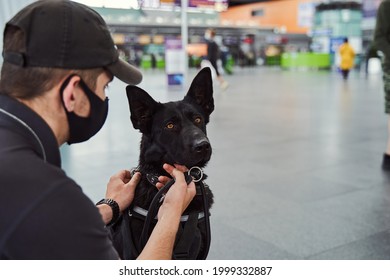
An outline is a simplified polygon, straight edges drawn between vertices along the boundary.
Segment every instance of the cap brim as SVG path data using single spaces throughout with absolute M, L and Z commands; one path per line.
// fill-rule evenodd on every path
M 135 67 L 119 58 L 116 62 L 105 67 L 113 74 L 113 75 L 122 81 L 128 84 L 135 85 L 139 84 L 142 80 L 142 73 Z

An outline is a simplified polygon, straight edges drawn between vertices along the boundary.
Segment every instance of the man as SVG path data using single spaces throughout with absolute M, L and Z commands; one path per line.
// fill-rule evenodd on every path
M 138 84 L 143 77 L 138 70 L 120 59 L 105 22 L 96 12 L 86 6 L 67 0 L 38 1 L 24 8 L 7 23 L 4 32 L 3 62 L 0 84 L 0 259 L 117 259 L 118 255 L 112 246 L 105 225 L 114 223 L 122 210 L 129 206 L 133 198 L 135 189 L 140 177 L 139 172 L 132 177 L 129 171 L 123 170 L 111 177 L 107 187 L 106 198 L 95 206 L 83 193 L 81 188 L 65 174 L 61 167 L 59 146 L 66 142 L 70 144 L 86 141 L 100 130 L 107 116 L 108 102 L 104 90 L 114 76 L 129 84 Z M 195 194 L 194 183 L 186 185 L 182 167 L 163 166 L 176 181 L 167 194 L 158 214 L 159 219 L 151 237 L 140 257 L 144 259 L 170 259 L 180 216 Z
M 390 0 L 384 0 L 380 5 L 377 12 L 376 29 L 375 27 L 374 39 L 375 47 L 383 53 L 384 57 L 382 65 L 383 71 L 383 78 L 385 97 L 385 113 L 389 115 L 390 113 L 390 16 Z M 382 167 L 384 171 L 385 170 L 390 171 L 390 115 L 388 118 L 388 136 L 387 147 L 383 157 Z
M 350 44 L 348 38 L 345 38 L 343 44 L 341 44 L 339 48 L 339 52 L 341 59 L 340 67 L 342 74 L 344 80 L 347 80 L 349 75 L 350 69 L 352 69 L 354 65 L 354 62 L 355 54 L 354 50 Z
M 211 64 L 215 71 L 217 78 L 222 89 L 226 89 L 228 87 L 228 83 L 224 80 L 218 68 L 217 62 L 220 57 L 220 49 L 218 45 L 215 41 L 215 37 L 216 33 L 214 29 L 207 29 L 205 32 L 205 38 L 207 42 L 207 58 L 208 60 Z

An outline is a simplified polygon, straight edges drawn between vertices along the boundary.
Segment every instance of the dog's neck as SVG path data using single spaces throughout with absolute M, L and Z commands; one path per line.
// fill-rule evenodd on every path
M 157 192 L 156 184 L 159 176 L 164 176 L 171 177 L 163 168 L 163 163 L 173 164 L 173 162 L 169 162 L 166 158 L 167 158 L 166 154 L 161 147 L 156 146 L 152 146 L 148 137 L 143 136 L 141 142 L 141 147 L 140 151 L 139 164 L 137 169 L 142 175 L 140 183 L 136 189 L 135 198 L 133 204 L 141 207 L 145 209 L 149 207 L 151 201 Z M 196 201 L 200 199 L 194 199 L 189 209 L 201 209 L 201 203 Z M 207 191 L 210 197 L 209 198 L 210 203 L 212 204 L 212 195 L 210 191 Z M 207 176 L 203 176 L 203 180 L 207 178 Z
M 135 200 L 134 198 L 133 205 L 141 207 L 148 210 L 150 203 L 157 192 L 156 184 L 159 176 L 166 176 L 170 177 L 168 173 L 162 168 L 162 163 L 156 164 L 145 163 L 140 160 L 140 163 L 136 171 L 140 171 L 142 176 L 139 185 L 136 189 Z M 193 200 L 189 206 L 187 210 L 190 211 L 194 209 L 202 209 L 202 203 L 200 197 L 202 196 L 196 196 Z M 213 203 L 213 196 L 206 184 L 206 194 L 208 198 L 208 203 L 210 207 Z M 202 181 L 207 179 L 207 175 L 203 174 L 203 178 Z M 197 188 L 197 193 L 200 193 Z
M 141 173 L 141 181 L 145 182 L 149 182 L 152 186 L 155 186 L 158 181 L 158 177 L 161 176 L 165 176 L 170 177 L 170 175 L 162 168 L 157 167 L 154 165 L 146 164 L 142 164 L 141 161 L 137 167 L 132 169 L 133 173 L 137 171 Z
M 145 163 L 144 161 L 140 160 L 139 163 L 138 167 L 137 167 L 139 171 L 146 174 L 149 173 L 154 174 L 165 175 L 167 174 L 163 168 L 162 167 L 162 163 L 154 163 L 156 164 L 150 163 Z

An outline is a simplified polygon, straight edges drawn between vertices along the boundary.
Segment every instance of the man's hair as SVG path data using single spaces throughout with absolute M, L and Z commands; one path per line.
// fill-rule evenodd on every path
M 63 79 L 73 73 L 79 75 L 83 80 L 92 90 L 96 90 L 96 82 L 97 78 L 104 70 L 103 68 L 83 69 L 66 69 L 43 67 L 24 67 L 12 64 L 4 61 L 1 71 L 0 82 L 0 94 L 11 96 L 15 98 L 26 99 L 31 99 L 41 95 L 50 90 Z M 24 32 L 17 27 L 9 26 L 6 30 L 4 37 L 4 51 L 14 51 L 24 53 L 25 51 L 25 39 Z
M 210 28 L 209 31 L 211 37 L 215 37 L 216 33 L 216 30 L 212 28 Z

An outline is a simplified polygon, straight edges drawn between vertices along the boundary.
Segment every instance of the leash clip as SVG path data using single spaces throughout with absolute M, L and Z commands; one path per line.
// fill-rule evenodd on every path
M 201 181 L 203 178 L 203 172 L 201 168 L 197 166 L 193 166 L 193 167 L 189 169 L 188 174 L 188 175 L 192 177 L 192 178 L 195 183 Z

